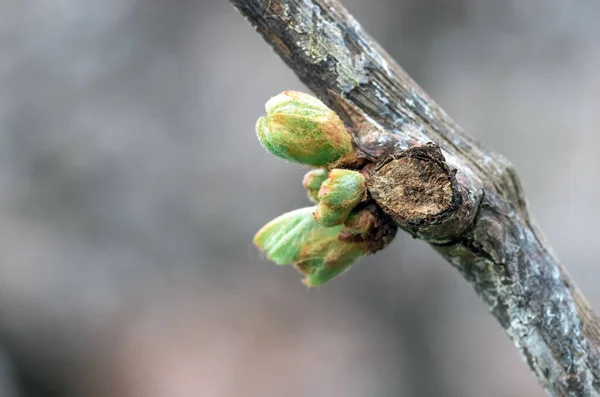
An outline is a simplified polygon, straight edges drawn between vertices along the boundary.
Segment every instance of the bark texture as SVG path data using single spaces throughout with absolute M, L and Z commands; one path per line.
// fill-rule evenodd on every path
M 550 396 L 600 396 L 600 321 L 555 255 L 529 213 L 519 180 L 513 167 L 507 159 L 486 149 L 463 131 L 389 56 L 336 0 L 230 0 L 306 85 L 343 118 L 364 156 L 377 164 L 368 181 L 370 195 L 404 230 L 427 241 L 470 282 L 517 347 L 542 386 Z

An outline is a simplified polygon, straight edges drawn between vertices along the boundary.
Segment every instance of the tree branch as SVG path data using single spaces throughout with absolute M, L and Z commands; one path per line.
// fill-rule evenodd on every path
M 369 191 L 374 200 L 406 231 L 427 241 L 472 284 L 517 347 L 544 389 L 550 396 L 600 396 L 600 322 L 548 245 L 529 214 L 518 178 L 512 165 L 503 157 L 484 148 L 457 125 L 362 29 L 349 13 L 335 0 L 229 0 L 242 13 L 302 81 L 343 118 L 364 156 L 379 163 L 369 179 Z

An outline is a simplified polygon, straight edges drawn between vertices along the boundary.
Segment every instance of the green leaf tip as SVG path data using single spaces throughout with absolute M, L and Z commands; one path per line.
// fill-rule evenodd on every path
M 265 149 L 274 155 L 288 161 L 316 167 L 324 167 L 330 165 L 337 165 L 352 161 L 356 157 L 356 153 L 352 138 L 346 129 L 343 122 L 336 113 L 315 97 L 304 93 L 293 91 L 285 91 L 269 100 L 265 106 L 267 115 L 259 118 L 256 124 L 256 132 L 259 140 Z
M 326 228 L 316 222 L 313 216 L 316 207 L 307 207 L 283 214 L 265 225 L 254 237 L 254 244 L 266 254 L 267 259 L 279 265 L 293 265 L 306 277 L 302 282 L 308 286 L 317 286 L 325 283 L 346 270 L 352 264 L 365 255 L 369 253 L 369 246 L 359 239 L 340 239 L 340 234 L 344 230 L 342 225 Z M 344 231 L 347 235 L 349 231 Z
M 305 174 L 303 181 L 303 185 L 307 192 L 307 196 L 313 203 L 319 203 L 318 194 L 322 184 L 328 177 L 329 171 L 321 168 L 312 170 Z
M 328 177 L 321 185 L 318 195 L 318 201 L 317 208 L 314 214 L 316 221 L 324 227 L 331 227 L 344 223 L 351 212 L 360 202 L 366 199 L 366 179 L 360 172 L 342 169 L 334 169 L 329 172 Z

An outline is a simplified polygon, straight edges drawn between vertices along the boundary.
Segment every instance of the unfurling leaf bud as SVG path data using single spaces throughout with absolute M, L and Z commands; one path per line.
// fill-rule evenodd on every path
M 296 210 L 282 215 L 265 225 L 254 237 L 254 244 L 265 253 L 267 258 L 279 265 L 293 264 L 305 276 L 304 283 L 309 286 L 321 285 L 341 273 L 357 260 L 370 252 L 371 245 L 359 239 L 340 239 L 339 236 L 342 229 L 342 225 L 326 228 L 318 224 L 313 217 L 315 206 Z
M 316 169 L 310 171 L 306 173 L 303 179 L 303 185 L 307 191 L 307 195 L 310 200 L 316 203 L 318 202 L 318 193 L 323 182 L 327 179 L 328 175 L 328 170 L 324 169 Z
M 330 227 L 342 224 L 346 219 L 355 206 L 366 198 L 366 179 L 360 172 L 342 169 L 334 169 L 329 172 L 328 178 L 322 184 L 319 191 L 317 208 L 314 214 L 316 221 L 324 227 Z
M 266 105 L 267 115 L 258 119 L 256 126 L 257 135 L 262 145 L 270 152 L 276 156 L 289 161 L 317 167 L 323 167 L 329 165 L 337 165 L 352 161 L 356 155 L 352 137 L 347 131 L 342 121 L 334 111 L 330 109 L 318 99 L 310 95 L 293 91 L 286 91 L 270 99 Z

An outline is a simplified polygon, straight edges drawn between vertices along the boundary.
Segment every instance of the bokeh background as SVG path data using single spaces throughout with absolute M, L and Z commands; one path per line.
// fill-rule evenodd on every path
M 0 0 L 0 396 L 246 397 L 543 396 L 542 391 L 499 326 L 463 279 L 425 244 L 400 233 L 391 247 L 365 260 L 325 287 L 307 291 L 294 270 L 265 263 L 250 243 L 253 235 L 265 222 L 286 211 L 308 205 L 300 182 L 305 169 L 270 157 L 259 145 L 252 130 L 266 100 L 282 90 L 305 88 L 225 0 Z M 418 82 L 471 134 L 512 160 L 520 172 L 533 211 L 562 260 L 595 306 L 600 307 L 597 231 L 600 194 L 600 130 L 600 3 L 594 0 L 344 0 L 344 4 Z

